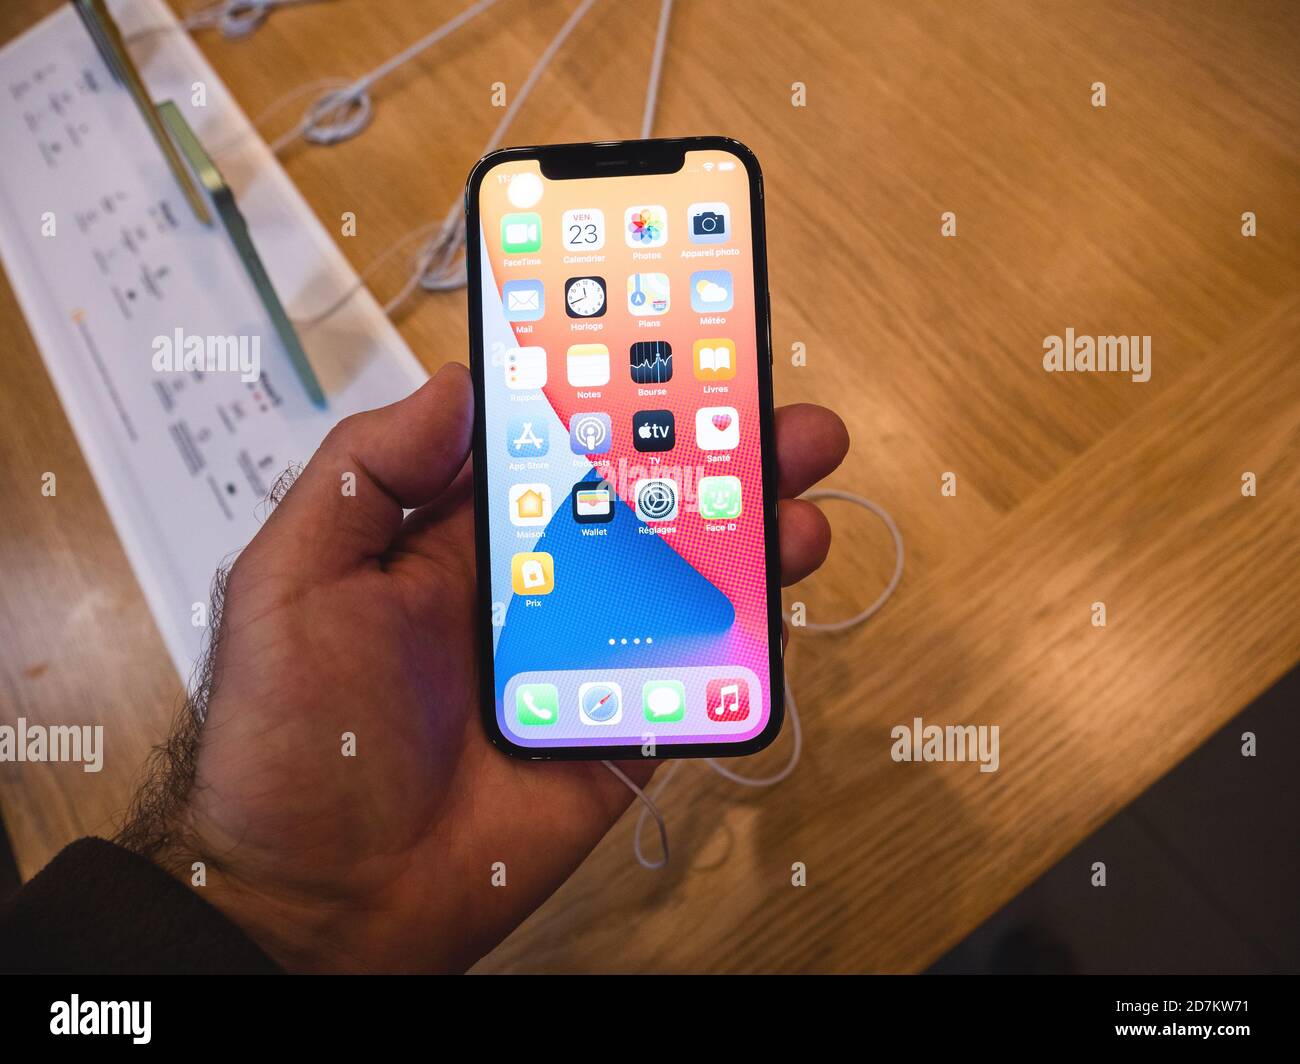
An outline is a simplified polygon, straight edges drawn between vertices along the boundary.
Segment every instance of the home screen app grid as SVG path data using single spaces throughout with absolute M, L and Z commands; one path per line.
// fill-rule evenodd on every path
M 488 394 L 489 421 L 500 420 L 497 445 L 488 440 L 494 602 L 510 600 L 505 624 L 495 631 L 499 719 L 513 740 L 540 746 L 639 741 L 647 722 L 667 740 L 712 741 L 750 737 L 766 721 L 768 661 L 765 590 L 752 579 L 764 570 L 748 180 L 740 166 L 730 178 L 705 182 L 700 171 L 662 177 L 541 182 L 542 194 L 531 204 L 513 204 L 490 172 L 480 190 L 485 293 L 500 292 L 497 306 L 484 299 L 485 342 L 492 314 L 506 330 Z M 627 689 L 616 716 L 605 703 L 584 717 L 562 678 L 572 672 L 583 683 L 617 686 L 625 670 L 645 671 L 644 683 L 685 684 L 680 716 L 660 686 L 653 713 L 641 714 L 642 679 Z M 705 684 L 744 670 L 755 710 L 746 718 L 707 716 Z M 547 672 L 560 694 L 557 717 L 520 708 L 516 691 L 504 698 L 511 676 Z M 645 617 L 644 631 L 598 622 L 601 571 L 629 601 L 661 599 L 659 609 L 642 602 L 630 612 Z M 664 547 L 693 572 L 695 590 L 680 593 Z M 530 650 L 515 642 L 511 627 L 543 635 Z M 708 618 L 708 630 L 692 631 L 692 612 Z M 577 596 L 593 607 L 585 611 L 562 606 Z M 538 624 L 547 611 L 566 624 Z M 693 679 L 683 673 L 701 667 L 712 671 Z

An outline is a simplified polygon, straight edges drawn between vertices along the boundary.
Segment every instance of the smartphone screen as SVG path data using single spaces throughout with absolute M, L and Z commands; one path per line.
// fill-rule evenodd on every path
M 471 342 L 478 401 L 475 464 L 486 724 L 492 739 L 509 752 L 534 757 L 691 756 L 751 752 L 771 742 L 781 722 L 779 575 L 776 549 L 771 381 L 760 175 L 752 153 L 723 137 L 509 150 L 483 159 L 471 177 L 468 193 Z

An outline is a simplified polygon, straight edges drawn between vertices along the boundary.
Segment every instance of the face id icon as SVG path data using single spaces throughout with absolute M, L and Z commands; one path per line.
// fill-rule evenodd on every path
M 740 517 L 742 510 L 742 492 L 740 479 L 735 476 L 714 476 L 700 478 L 697 489 L 699 514 L 707 520 L 730 520 Z
M 547 423 L 540 417 L 515 417 L 510 420 L 507 426 L 507 445 L 509 454 L 516 458 L 538 458 L 547 454 L 549 447 L 549 433 Z
M 602 412 L 574 413 L 570 425 L 571 448 L 574 454 L 603 454 L 610 450 L 612 433 L 611 422 L 608 414 Z

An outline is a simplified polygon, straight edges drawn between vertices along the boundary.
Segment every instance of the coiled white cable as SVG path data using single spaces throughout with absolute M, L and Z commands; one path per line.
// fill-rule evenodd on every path
M 665 819 L 657 805 L 683 761 L 679 760 L 670 763 L 652 796 L 636 785 L 619 767 L 608 761 L 601 762 L 630 788 L 642 805 L 633 834 L 633 852 L 638 864 L 655 871 L 666 866 L 669 859 L 668 834 Z M 903 538 L 892 516 L 876 503 L 857 494 L 835 489 L 816 489 L 801 496 L 808 501 L 831 498 L 861 506 L 879 517 L 891 533 L 895 549 L 895 566 L 889 582 L 877 598 L 861 612 L 843 621 L 820 623 L 807 622 L 802 628 L 820 634 L 842 631 L 863 623 L 881 609 L 895 592 L 902 578 L 905 558 Z M 735 783 L 752 787 L 773 786 L 789 777 L 799 762 L 803 745 L 801 721 L 790 683 L 789 667 L 786 663 L 784 689 L 786 711 L 791 724 L 792 748 L 785 765 L 775 773 L 761 777 L 741 776 L 714 759 L 707 759 L 708 766 L 719 775 Z M 648 859 L 643 852 L 641 838 L 647 816 L 653 818 L 659 833 L 662 856 L 657 860 Z
M 272 9 L 324 1 L 320 0 L 212 0 L 182 19 L 182 26 L 186 29 L 218 28 L 225 37 L 234 39 L 247 36 L 260 27 Z

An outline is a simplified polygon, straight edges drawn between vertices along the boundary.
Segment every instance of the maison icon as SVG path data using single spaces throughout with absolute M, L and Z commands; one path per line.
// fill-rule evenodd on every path
M 517 526 L 544 526 L 549 519 L 551 509 L 551 497 L 549 485 L 543 484 L 516 484 L 511 487 L 509 494 L 510 517 L 513 524 Z

